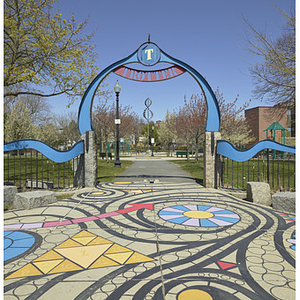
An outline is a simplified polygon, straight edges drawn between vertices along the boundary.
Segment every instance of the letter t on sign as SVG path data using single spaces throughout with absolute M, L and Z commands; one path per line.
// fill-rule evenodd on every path
M 151 60 L 152 59 L 151 54 L 153 53 L 153 49 L 146 49 L 145 52 L 147 56 L 147 60 Z

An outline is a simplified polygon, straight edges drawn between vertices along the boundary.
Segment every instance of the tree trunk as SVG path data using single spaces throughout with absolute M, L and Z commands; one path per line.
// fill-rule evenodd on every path
M 195 139 L 196 144 L 195 155 L 195 163 L 198 163 L 198 152 L 199 144 L 199 140 L 198 135 Z
M 189 153 L 189 148 L 190 150 L 189 144 L 187 141 L 187 160 L 190 160 Z
M 105 135 L 105 148 L 106 158 L 106 162 L 109 163 L 108 150 L 108 135 Z

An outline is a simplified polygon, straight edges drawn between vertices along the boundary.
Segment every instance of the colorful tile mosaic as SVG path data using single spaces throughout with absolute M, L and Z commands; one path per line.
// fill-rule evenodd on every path
M 240 219 L 239 215 L 229 210 L 212 206 L 198 205 L 185 205 L 173 206 L 162 209 L 159 213 L 159 217 L 167 221 L 178 224 L 189 226 L 204 227 L 208 227 L 229 226 L 237 223 Z
M 35 241 L 35 237 L 32 235 L 26 232 L 20 231 L 5 231 L 4 234 L 4 261 L 7 261 L 20 255 L 21 255 L 27 251 L 34 245 Z
M 74 271 L 105 267 L 122 265 L 153 261 L 154 259 L 108 240 L 87 231 L 82 231 L 75 235 L 31 262 L 20 269 L 7 276 L 5 279 L 9 279 L 42 275 Z

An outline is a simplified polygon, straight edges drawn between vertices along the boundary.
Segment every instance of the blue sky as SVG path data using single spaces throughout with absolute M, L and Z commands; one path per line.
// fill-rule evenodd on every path
M 60 0 L 55 5 L 66 19 L 73 13 L 77 22 L 82 22 L 88 18 L 87 33 L 97 29 L 94 40 L 99 58 L 97 62 L 100 71 L 137 50 L 141 44 L 147 41 L 149 32 L 151 36 L 151 41 L 155 43 L 166 53 L 188 64 L 198 71 L 207 81 L 214 91 L 218 86 L 227 102 L 233 102 L 238 93 L 240 105 L 252 99 L 249 108 L 269 104 L 253 98 L 254 83 L 249 72 L 250 65 L 259 62 L 259 58 L 251 54 L 247 50 L 246 32 L 247 28 L 242 16 L 249 20 L 257 28 L 263 30 L 273 38 L 280 36 L 282 27 L 285 23 L 285 19 L 275 8 L 269 0 L 213 0 L 209 1 L 199 0 L 173 1 L 165 0 L 142 1 L 130 0 L 105 1 L 101 0 Z M 163 120 L 168 108 L 170 112 L 183 105 L 184 95 L 201 94 L 200 88 L 195 81 L 189 74 L 185 73 L 179 77 L 166 81 L 151 83 L 141 83 L 122 78 L 114 74 L 109 75 L 106 81 L 110 90 L 118 79 L 122 88 L 120 95 L 120 104 L 125 105 L 131 105 L 133 109 L 141 118 L 145 107 L 144 101 L 149 97 L 152 101 L 151 109 L 154 115 L 153 120 Z M 61 96 L 50 99 L 53 113 L 59 113 L 66 108 L 68 101 L 66 97 Z M 271 0 L 278 8 L 289 13 L 291 8 L 294 4 L 294 0 Z M 80 100 L 73 104 L 69 110 L 78 111 Z

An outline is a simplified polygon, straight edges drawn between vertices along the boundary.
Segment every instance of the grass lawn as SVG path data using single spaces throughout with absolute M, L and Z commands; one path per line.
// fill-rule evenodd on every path
M 133 161 L 123 160 L 121 158 L 121 168 L 115 168 L 114 165 L 114 160 L 110 160 L 107 163 L 105 159 L 98 159 L 98 168 L 97 172 L 98 176 L 97 179 L 100 183 L 105 182 L 111 182 L 122 173 L 130 166 L 133 164 Z
M 251 181 L 262 182 L 267 182 L 267 167 L 266 160 L 259 159 L 252 159 L 242 164 L 226 158 L 224 166 L 224 187 L 243 189 L 246 189 L 247 182 Z M 295 190 L 295 161 L 293 160 L 288 161 L 287 158 L 285 161 L 275 159 L 277 160 L 270 160 L 269 167 L 269 173 L 270 171 L 269 180 L 270 188 L 275 191 L 280 190 Z M 200 157 L 198 163 L 195 163 L 194 157 L 189 160 L 170 160 L 170 162 L 174 163 L 201 183 L 203 183 L 203 157 Z
M 71 187 L 73 184 L 73 163 L 72 161 L 64 163 L 55 163 L 40 155 L 32 155 L 29 154 L 25 155 L 4 156 L 3 163 L 3 169 L 4 181 L 13 183 L 15 185 L 24 187 L 27 179 L 34 181 L 38 180 L 41 181 L 54 183 L 54 189 L 67 187 Z M 122 173 L 131 165 L 133 164 L 133 161 L 121 160 L 121 168 L 114 168 L 114 160 L 111 160 L 107 163 L 105 159 L 98 158 L 98 176 L 97 180 L 100 182 L 111 182 Z
M 198 158 L 198 163 L 195 163 L 195 159 L 193 158 L 192 158 L 189 160 L 171 160 L 169 161 L 175 164 L 188 173 L 199 182 L 202 184 L 203 182 L 203 157 L 199 157 L 201 158 Z

